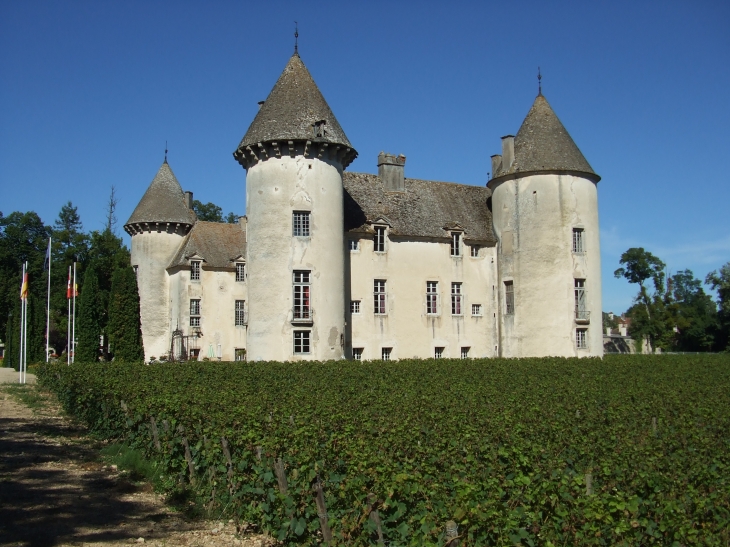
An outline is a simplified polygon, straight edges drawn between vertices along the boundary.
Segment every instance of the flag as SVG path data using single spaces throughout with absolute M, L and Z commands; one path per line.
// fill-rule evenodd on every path
M 67 286 L 67 299 L 69 299 L 72 297 L 71 280 L 71 274 L 70 269 L 69 267 L 69 272 Z
M 28 297 L 28 293 L 29 289 L 28 284 L 28 274 L 26 271 L 23 276 L 23 278 L 21 286 L 20 296 L 21 300 L 26 300 Z
M 44 270 L 46 269 L 50 269 L 51 251 L 51 239 L 49 236 L 49 240 L 47 249 L 44 261 Z
M 74 292 L 73 296 L 76 297 L 78 297 L 79 296 L 78 285 L 76 282 L 74 285 Z

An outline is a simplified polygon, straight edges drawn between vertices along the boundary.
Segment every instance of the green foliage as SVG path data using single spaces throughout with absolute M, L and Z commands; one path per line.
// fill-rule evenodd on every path
M 213 513 L 253 522 L 288 544 L 318 545 L 319 520 L 312 492 L 313 481 L 322 481 L 330 524 L 338 545 L 372 545 L 369 494 L 375 494 L 387 545 L 442 545 L 446 521 L 456 520 L 463 545 L 726 545 L 730 539 L 730 369 L 727 356 L 619 356 L 600 359 L 446 360 L 371 362 L 124 364 L 40 367 L 39 379 L 57 393 L 63 405 L 99 435 L 119 440 L 157 461 L 162 473 L 193 489 Z M 279 491 L 274 464 L 279 457 L 284 462 L 289 490 Z M 592 474 L 593 494 L 586 493 L 586 473 Z
M 730 261 L 719 269 L 708 274 L 705 282 L 718 292 L 719 318 L 719 323 L 720 333 L 719 346 L 727 351 L 730 351 Z
M 159 482 L 160 474 L 158 466 L 153 462 L 146 459 L 143 451 L 131 447 L 122 443 L 112 443 L 101 450 L 101 456 L 109 464 L 117 465 L 120 470 L 126 473 L 131 480 L 136 481 L 147 481 L 155 484 Z
M 193 200 L 193 210 L 196 214 L 198 220 L 215 222 L 238 223 L 240 216 L 230 211 L 224 218 L 222 208 L 210 202 L 204 204 L 198 200 Z
M 672 322 L 676 327 L 677 332 L 674 342 L 674 349 L 688 352 L 709 351 L 713 349 L 717 327 L 717 313 L 715 304 L 710 296 L 705 293 L 701 281 L 695 278 L 692 270 L 684 270 L 677 273 L 669 279 L 668 309 Z
M 144 355 L 140 322 L 140 305 L 135 272 L 129 267 L 120 268 L 115 271 L 112 280 L 112 286 L 109 305 L 109 318 L 108 329 L 109 341 L 115 360 L 128 362 L 143 361 Z
M 622 266 L 614 272 L 615 277 L 619 278 L 624 277 L 631 283 L 639 284 L 643 288 L 645 281 L 649 279 L 653 280 L 656 292 L 663 292 L 664 273 L 665 263 L 651 253 L 642 248 L 630 248 L 621 255 L 620 262 Z
M 87 269 L 84 277 L 84 281 L 77 304 L 77 334 L 78 344 L 76 348 L 75 360 L 82 362 L 94 362 L 98 360 L 99 354 L 99 343 L 102 330 L 100 320 L 102 307 L 100 302 L 98 280 L 96 271 L 92 263 Z

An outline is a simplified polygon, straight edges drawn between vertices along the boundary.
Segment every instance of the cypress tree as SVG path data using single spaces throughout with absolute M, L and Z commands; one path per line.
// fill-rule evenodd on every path
M 141 333 L 139 296 L 138 291 L 136 277 L 131 267 L 127 266 L 115 271 L 112 277 L 112 284 L 109 302 L 109 321 L 107 329 L 114 359 L 121 361 L 144 361 L 144 353 Z
M 12 367 L 17 369 L 19 362 L 19 344 L 20 338 L 19 334 L 20 320 L 20 299 L 12 305 L 8 318 L 6 327 L 5 348 L 3 363 L 4 367 Z
M 99 354 L 99 343 L 101 332 L 101 327 L 100 323 L 101 311 L 99 300 L 99 290 L 97 273 L 93 263 L 86 270 L 80 295 L 77 304 L 77 334 L 78 344 L 76 350 L 76 362 L 97 362 Z

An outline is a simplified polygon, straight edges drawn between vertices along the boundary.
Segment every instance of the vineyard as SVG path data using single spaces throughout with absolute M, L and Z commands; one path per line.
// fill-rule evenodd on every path
M 255 524 L 287 544 L 314 545 L 326 540 L 341 545 L 583 545 L 729 545 L 730 541 L 730 359 L 726 356 L 611 356 L 603 359 L 439 360 L 384 362 L 129 364 L 48 365 L 41 368 L 39 379 L 57 393 L 64 407 L 104 438 L 120 440 L 144 451 L 174 482 L 186 484 L 210 512 Z

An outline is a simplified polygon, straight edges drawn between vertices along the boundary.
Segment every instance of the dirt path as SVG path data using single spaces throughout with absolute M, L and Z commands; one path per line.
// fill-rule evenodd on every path
M 250 547 L 272 544 L 263 536 L 237 535 L 234 523 L 190 521 L 167 507 L 149 485 L 130 482 L 114 469 L 100 461 L 97 445 L 85 436 L 85 431 L 64 417 L 48 395 L 43 395 L 36 386 L 18 387 L 0 386 L 0 545 L 29 547 L 136 544 L 167 546 L 213 547 L 235 545 Z M 17 395 L 23 395 L 35 409 L 18 402 Z

